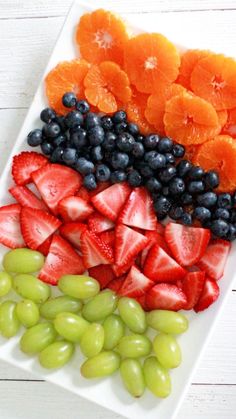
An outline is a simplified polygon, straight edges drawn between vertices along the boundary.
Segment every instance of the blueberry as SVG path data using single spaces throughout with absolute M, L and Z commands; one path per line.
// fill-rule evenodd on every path
M 163 168 L 166 166 L 166 159 L 164 155 L 159 153 L 155 151 L 153 151 L 145 154 L 145 160 L 147 160 L 148 164 L 151 168 L 151 169 L 155 170 Z M 149 156 L 146 155 L 149 154 Z
M 121 170 L 117 170 L 112 173 L 111 172 L 111 176 L 110 179 L 112 183 L 117 183 L 124 182 L 126 180 L 127 176 L 125 172 Z
M 91 160 L 96 163 L 97 162 L 99 162 L 103 160 L 103 155 L 104 157 L 103 151 L 100 145 L 93 147 L 90 154 L 91 156 Z
M 201 167 L 197 166 L 194 166 L 189 170 L 188 175 L 189 179 L 194 180 L 194 181 L 197 180 L 202 180 L 202 179 L 204 175 L 204 171 Z
M 85 124 L 87 129 L 90 129 L 96 126 L 101 124 L 101 118 L 95 113 L 89 112 L 86 116 L 85 120 Z
M 65 117 L 63 116 L 56 116 L 54 120 L 54 122 L 56 122 L 60 127 L 62 132 L 63 132 L 67 131 L 67 127 L 65 121 Z
M 73 127 L 81 125 L 83 122 L 83 116 L 79 111 L 75 110 L 73 110 L 68 113 L 65 118 L 65 122 L 68 128 L 73 128 Z
M 64 148 L 59 146 L 55 148 L 51 155 L 50 160 L 53 163 L 61 163 L 63 162 L 62 157 L 64 152 Z
M 213 189 L 217 187 L 218 187 L 220 182 L 218 173 L 214 171 L 209 171 L 205 174 L 205 178 L 204 178 L 207 189 Z
M 140 142 L 135 142 L 133 146 L 132 153 L 132 155 L 136 158 L 142 158 L 144 154 L 144 147 L 142 143 Z
M 146 187 L 149 191 L 154 193 L 159 192 L 162 188 L 162 184 L 154 177 L 152 177 L 148 179 L 146 183 Z
M 175 159 L 173 154 L 169 153 L 165 153 L 164 155 L 166 160 L 166 163 L 169 164 L 173 164 L 175 163 Z
M 161 170 L 158 174 L 158 176 L 161 182 L 166 183 L 168 183 L 175 175 L 176 177 L 176 168 L 174 166 L 170 165 L 166 168 Z
M 144 139 L 144 136 L 142 135 L 137 135 L 136 140 L 138 142 L 139 142 L 143 143 Z
M 217 208 L 214 213 L 213 216 L 214 219 L 221 219 L 226 220 L 226 221 L 230 219 L 231 222 L 234 222 L 234 216 L 232 219 L 232 214 L 230 215 L 229 211 L 227 209 L 221 208 Z M 235 222 L 236 220 L 236 213 L 235 215 Z
M 64 94 L 62 98 L 62 102 L 65 107 L 70 108 L 75 106 L 77 101 L 77 99 L 74 93 L 75 92 L 68 92 Z
M 29 133 L 27 137 L 27 142 L 29 146 L 34 147 L 39 146 L 42 142 L 43 141 L 42 130 L 38 129 L 35 129 Z
M 211 230 L 214 235 L 218 237 L 226 237 L 227 234 L 229 230 L 229 224 L 225 221 L 221 219 L 217 219 L 217 220 L 212 221 L 211 228 Z
M 150 178 L 150 177 L 154 176 L 154 172 L 147 163 L 143 161 L 138 161 L 138 159 L 135 163 L 135 168 L 139 170 L 142 176 L 146 178 Z
M 190 213 L 185 212 L 180 218 L 181 223 L 188 226 L 192 225 L 193 221 L 192 216 Z
M 171 138 L 167 137 L 162 137 L 164 138 L 161 138 L 158 144 L 158 151 L 161 153 L 165 153 L 172 152 L 173 144 L 173 142 Z
M 71 148 L 65 148 L 63 154 L 62 158 L 64 163 L 69 166 L 71 166 L 75 164 L 77 160 L 78 157 L 77 152 L 75 149 Z
M 228 193 L 222 193 L 218 195 L 217 203 L 217 207 L 221 208 L 230 209 L 232 208 L 232 199 L 230 194 Z
M 79 152 L 81 148 L 86 146 L 87 144 L 87 133 L 85 129 L 81 128 L 77 128 L 71 136 L 71 141 Z
M 204 192 L 205 186 L 204 188 L 204 183 L 201 181 L 190 181 L 187 188 L 189 193 L 191 194 L 195 194 L 199 193 Z
M 104 129 L 100 126 L 96 126 L 90 129 L 89 128 L 88 135 L 89 141 L 92 146 L 96 146 L 102 144 L 103 140 L 104 142 L 105 134 Z
M 231 224 L 229 224 L 229 229 L 227 234 L 225 238 L 227 239 L 225 240 L 232 241 L 236 239 L 236 229 L 235 225 Z
M 84 115 L 85 114 L 86 114 L 90 111 L 90 107 L 89 103 L 85 100 L 79 100 L 78 102 L 77 100 L 75 107 L 76 105 L 76 108 L 80 113 Z
M 197 203 L 201 206 L 208 208 L 214 207 L 217 201 L 217 195 L 213 192 L 206 192 L 206 193 L 198 195 L 197 198 Z
M 125 122 L 120 122 L 120 123 L 115 125 L 114 130 L 116 134 L 119 134 L 123 132 L 124 131 L 126 131 L 127 127 L 127 123 Z
M 232 201 L 235 206 L 236 204 L 236 191 L 235 191 L 232 196 Z
M 184 213 L 183 207 L 179 206 L 172 206 L 169 212 L 170 219 L 171 217 L 173 220 L 177 220 L 181 218 L 181 217 Z
M 95 167 L 93 163 L 93 162 L 90 161 L 83 157 L 79 157 L 76 164 L 76 170 L 83 175 L 86 175 L 91 174 L 95 171 Z
M 103 142 L 102 145 L 103 148 L 108 151 L 112 151 L 116 148 L 116 144 L 117 136 L 112 132 L 107 132 L 106 134 L 105 132 L 105 137 Z
M 56 112 L 51 108 L 46 108 L 41 111 L 40 116 L 41 121 L 43 121 L 45 123 L 49 123 L 53 121 L 56 117 Z
M 160 139 L 160 137 L 156 134 L 150 134 L 143 138 L 143 143 L 146 149 L 151 149 L 151 150 L 156 148 L 158 143 Z
M 137 124 L 132 122 L 130 122 L 129 124 L 128 122 L 127 128 L 128 132 L 132 135 L 135 136 L 139 135 L 139 128 Z
M 192 163 L 187 160 L 181 160 L 177 165 L 176 167 L 178 175 L 178 176 L 183 177 L 185 177 L 189 172 L 192 167 Z
M 169 187 L 168 186 L 164 186 L 162 189 L 162 194 L 167 197 L 168 196 L 169 198 L 170 192 L 169 191 Z
M 61 128 L 60 128 L 59 124 L 58 124 L 54 122 L 50 122 L 52 123 L 45 124 L 43 127 L 42 132 L 44 137 L 49 138 L 53 138 L 57 137 L 60 133 L 61 132 Z
M 169 183 L 169 191 L 170 195 L 175 195 L 173 196 L 181 195 L 185 190 L 185 183 L 183 179 L 178 177 L 175 177 L 171 179 Z
M 194 210 L 193 214 L 195 218 L 202 222 L 204 222 L 211 219 L 211 211 L 209 209 L 202 206 L 197 206 Z
M 104 130 L 109 131 L 113 129 L 113 122 L 111 117 L 106 115 L 101 118 L 101 124 Z
M 53 139 L 53 145 L 56 147 L 65 147 L 67 142 L 67 136 L 64 134 L 60 134 L 60 135 Z
M 161 195 L 155 200 L 154 204 L 154 208 L 157 216 L 157 218 L 162 219 L 167 215 L 171 207 L 171 201 L 166 197 L 162 195 Z
M 133 187 L 137 187 L 141 185 L 142 183 L 142 177 L 138 171 L 134 169 L 128 173 L 127 180 L 129 184 Z
M 192 195 L 187 192 L 185 192 L 181 195 L 180 200 L 180 202 L 184 205 L 189 205 L 193 203 L 193 199 Z
M 174 144 L 172 151 L 172 152 L 174 156 L 174 157 L 179 158 L 180 158 L 184 157 L 185 151 L 185 147 L 179 144 Z
M 127 118 L 127 115 L 125 111 L 121 110 L 116 112 L 115 112 L 112 119 L 113 119 L 114 124 L 118 124 L 122 122 L 126 122 Z
M 236 224 L 236 210 L 234 207 L 231 212 L 230 214 L 229 211 L 225 209 L 220 209 L 222 208 L 215 210 L 217 211 L 222 211 L 226 212 L 225 211 L 229 214 L 230 222 L 234 224 Z M 221 218 L 223 217 L 218 217 Z
M 52 153 L 54 149 L 53 145 L 50 143 L 46 141 L 44 141 L 41 145 L 41 149 L 43 154 L 47 156 L 50 156 Z
M 129 157 L 126 153 L 118 152 L 117 153 L 116 151 L 112 153 L 111 164 L 114 169 L 125 169 L 129 164 Z
M 118 135 L 117 144 L 118 147 L 121 151 L 129 153 L 130 152 L 131 152 L 135 143 L 135 140 L 133 136 L 127 132 L 124 132 Z
M 96 167 L 96 177 L 98 181 L 103 182 L 108 181 L 110 177 L 111 173 L 109 168 L 108 166 L 104 164 L 101 164 Z
M 84 177 L 83 181 L 83 185 L 84 185 L 86 189 L 91 190 L 93 190 L 97 188 L 97 185 L 95 176 L 92 174 L 88 174 Z

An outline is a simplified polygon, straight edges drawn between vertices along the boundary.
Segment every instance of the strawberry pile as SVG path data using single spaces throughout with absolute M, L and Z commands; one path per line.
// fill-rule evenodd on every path
M 40 280 L 55 285 L 63 274 L 82 274 L 87 270 L 91 276 L 99 281 L 101 288 L 109 288 L 116 291 L 119 295 L 136 298 L 145 310 L 160 309 L 178 310 L 182 309 L 200 311 L 204 310 L 216 300 L 219 294 L 218 280 L 222 277 L 231 243 L 220 239 L 212 240 L 209 229 L 185 226 L 171 222 L 165 227 L 157 221 L 149 192 L 143 187 L 131 188 L 126 182 L 111 185 L 105 182 L 99 184 L 96 190 L 88 192 L 82 185 L 82 178 L 76 171 L 66 166 L 49 163 L 47 158 L 35 152 L 23 152 L 13 158 L 12 173 L 15 184 L 8 190 L 17 202 L 0 208 L 0 242 L 9 248 L 27 247 L 41 252 L 46 256 L 45 263 L 39 274 Z

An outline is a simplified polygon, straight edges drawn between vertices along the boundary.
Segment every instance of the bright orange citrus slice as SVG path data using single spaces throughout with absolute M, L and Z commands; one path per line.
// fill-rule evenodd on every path
M 227 119 L 222 129 L 222 133 L 230 136 L 236 139 L 236 108 L 229 110 L 227 115 Z
M 181 62 L 179 70 L 179 74 L 177 80 L 175 81 L 191 91 L 191 85 L 190 81 L 192 72 L 195 66 L 200 59 L 204 58 L 209 55 L 210 52 L 205 50 L 191 49 L 189 49 L 181 55 Z

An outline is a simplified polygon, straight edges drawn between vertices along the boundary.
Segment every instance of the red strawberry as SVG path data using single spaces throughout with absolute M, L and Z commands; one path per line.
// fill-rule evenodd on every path
M 205 271 L 207 275 L 216 280 L 218 280 L 222 277 L 231 246 L 231 244 L 227 241 L 218 239 L 211 242 L 208 246 L 203 256 L 197 264 L 199 268 Z
M 181 289 L 180 289 L 175 285 L 171 284 L 161 283 L 157 284 L 148 291 L 146 295 L 146 302 L 147 306 L 150 310 L 157 309 L 163 309 L 168 310 L 177 311 L 185 307 L 187 301 L 186 296 Z
M 52 240 L 52 236 L 49 237 L 36 249 L 40 252 L 45 256 L 47 256 L 49 252 L 50 247 Z
M 153 202 L 148 191 L 144 187 L 140 187 L 134 189 L 131 193 L 127 201 L 122 209 L 121 213 L 119 217 L 118 222 L 132 227 L 136 227 L 147 230 L 155 230 L 157 225 L 157 221 L 156 216 L 154 211 Z
M 119 184 L 115 184 L 111 186 L 103 191 L 92 197 L 91 201 L 97 210 L 106 217 L 113 221 L 115 221 L 119 215 L 121 209 L 125 203 L 129 195 L 131 190 L 129 186 L 125 183 L 121 183 Z
M 73 248 L 68 242 L 58 235 L 54 235 L 51 244 L 48 255 L 45 262 L 44 266 L 40 272 L 39 277 L 42 281 L 49 283 L 52 285 L 56 285 L 61 276 L 68 274 L 80 274 L 84 273 L 85 269 L 82 258 Z
M 106 231 L 99 234 L 99 238 L 100 237 L 103 242 L 104 240 L 104 242 L 112 247 L 114 246 L 115 240 L 115 231 L 113 230 L 109 231 Z
M 75 248 L 80 249 L 81 243 L 81 234 L 87 230 L 87 226 L 85 224 L 76 222 L 72 222 L 70 223 L 66 223 L 60 227 L 60 234 L 72 244 Z
M 73 221 L 83 221 L 87 219 L 92 213 L 94 211 L 91 205 L 90 205 L 85 201 L 81 198 L 77 196 L 70 196 L 63 198 L 59 203 L 57 208 L 58 212 L 66 222 Z
M 114 260 L 113 257 L 113 251 L 111 247 L 101 240 L 99 236 L 92 232 L 87 230 L 81 236 L 81 249 L 83 256 L 84 263 L 87 269 L 101 264 L 112 264 Z
M 16 200 L 20 205 L 43 210 L 47 210 L 47 208 L 43 201 L 38 198 L 32 191 L 25 186 L 15 186 L 11 188 L 10 187 L 9 191 L 11 194 Z
M 96 233 L 100 233 L 105 231 L 110 230 L 114 228 L 114 223 L 110 220 L 102 215 L 98 213 L 94 213 L 89 217 L 88 222 L 89 229 L 95 232 Z
M 210 230 L 203 228 L 193 227 L 189 227 L 174 223 L 170 222 L 166 227 L 165 232 L 165 238 L 167 243 L 170 248 L 173 255 L 178 263 L 184 266 L 191 266 L 198 262 L 204 254 L 207 246 L 210 239 Z
M 93 190 L 89 192 L 90 198 L 98 194 L 106 189 L 111 186 L 110 182 L 100 182 L 96 188 L 96 189 Z
M 125 277 L 126 276 L 121 276 L 119 277 L 118 277 L 114 279 L 107 284 L 106 288 L 108 288 L 112 290 L 117 293 L 119 293 L 119 291 L 124 281 Z
M 148 242 L 145 248 L 142 252 L 141 257 L 141 266 L 143 267 L 148 253 L 151 248 L 154 244 L 158 244 L 165 252 L 169 254 L 171 252 L 170 251 L 165 241 L 164 237 L 157 232 L 155 231 L 146 231 L 145 234 L 148 240 Z
M 218 285 L 216 281 L 209 278 L 207 278 L 205 282 L 203 290 L 198 301 L 198 302 L 194 308 L 195 312 L 203 311 L 216 301 L 219 296 L 220 290 Z
M 158 223 L 157 224 L 156 232 L 161 235 L 164 236 L 165 232 L 165 228 L 162 224 Z
M 33 181 L 31 175 L 34 171 L 39 169 L 48 163 L 48 159 L 41 154 L 34 152 L 23 152 L 13 157 L 12 171 L 12 175 L 14 180 L 17 185 L 25 185 Z
M 88 269 L 89 275 L 93 278 L 94 278 L 99 281 L 101 289 L 106 288 L 107 284 L 112 281 L 115 277 L 114 273 L 112 269 L 111 265 L 106 265 L 102 264 Z
M 121 267 L 130 263 L 137 255 L 141 250 L 143 250 L 147 243 L 147 238 L 143 235 L 139 233 L 124 225 L 117 225 L 115 232 L 116 237 L 115 242 L 115 264 Z
M 144 294 L 138 297 L 135 297 L 136 301 L 140 304 L 145 311 L 149 311 L 149 308 L 147 307 L 146 300 L 146 294 Z
M 187 298 L 187 303 L 185 307 L 185 310 L 189 310 L 193 308 L 197 303 L 202 292 L 204 286 L 205 280 L 205 272 L 197 271 L 199 272 L 189 272 L 183 280 L 182 283 L 182 289 L 185 294 Z
M 114 273 L 116 277 L 118 277 L 124 274 L 128 274 L 127 273 L 130 269 L 135 263 L 135 261 L 136 257 L 133 257 L 132 259 L 128 261 L 129 262 L 123 265 L 113 264 L 112 267 Z
M 155 282 L 174 282 L 179 279 L 182 279 L 186 274 L 186 270 L 182 267 L 170 256 L 158 245 L 156 244 L 150 250 L 146 259 L 143 272 L 148 277 Z
M 123 296 L 134 297 L 132 298 L 138 297 L 146 293 L 147 290 L 151 288 L 154 284 L 151 280 L 144 275 L 142 273 L 134 264 L 131 269 L 124 281 L 123 284 L 119 290 L 119 294 Z
M 82 180 L 81 176 L 74 170 L 68 167 L 57 164 L 48 164 L 43 167 L 32 174 L 32 178 L 42 197 L 48 207 L 55 213 L 57 213 L 57 206 L 59 201 L 66 197 L 74 194 L 79 188 L 81 184 Z
M 85 201 L 88 202 L 90 201 L 90 197 L 89 192 L 83 185 L 76 194 L 76 196 L 80 197 L 81 198 Z
M 50 236 L 58 229 L 62 222 L 52 215 L 42 210 L 27 207 L 23 207 L 20 214 L 20 222 L 22 234 L 27 245 L 31 249 L 36 249 Z
M 20 224 L 20 216 L 21 206 L 18 204 L 9 205 L 0 207 L 0 243 L 12 249 L 17 248 L 24 247 L 25 243 L 21 233 Z

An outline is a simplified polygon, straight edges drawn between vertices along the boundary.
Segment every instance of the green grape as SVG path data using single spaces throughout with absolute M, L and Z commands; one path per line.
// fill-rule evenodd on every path
M 144 335 L 134 334 L 130 335 L 124 336 L 120 339 L 117 349 L 118 351 L 122 357 L 132 358 L 136 358 L 149 355 L 151 351 L 152 347 L 150 339 Z
M 69 362 L 74 353 L 74 348 L 75 350 L 73 343 L 65 341 L 56 341 L 45 348 L 39 355 L 39 361 L 42 367 L 49 369 L 60 368 L 64 366 L 65 364 Z
M 152 328 L 161 332 L 173 334 L 179 334 L 185 332 L 188 328 L 188 320 L 183 314 L 175 312 L 168 310 L 154 310 L 147 313 L 146 317 L 148 326 L 152 327 Z
M 2 272 L 4 271 L 0 272 L 0 297 L 2 297 L 8 294 L 10 291 L 12 287 L 12 277 L 6 272 Z
M 104 330 L 102 325 L 95 323 L 91 324 L 90 324 L 84 333 L 81 339 L 80 344 L 80 348 L 83 354 L 88 358 L 94 357 L 96 355 L 101 352 L 104 342 Z
M 89 321 L 94 322 L 101 320 L 102 320 L 114 312 L 117 306 L 117 298 L 116 294 L 112 291 L 108 289 L 107 289 L 103 291 L 102 291 L 91 300 L 85 304 L 82 310 L 82 313 L 85 319 Z
M 143 371 L 141 365 L 139 361 L 135 359 L 124 359 L 121 363 L 120 368 L 120 372 L 122 379 L 124 385 L 127 390 L 132 396 L 137 398 L 142 396 L 145 390 L 145 383 Z
M 44 302 L 50 297 L 51 293 L 51 288 L 46 284 L 35 277 L 35 276 L 27 274 L 18 274 L 20 275 L 16 275 L 13 281 L 13 286 L 15 290 L 18 294 L 24 298 L 31 300 L 38 304 L 40 304 Z
M 171 381 L 170 376 L 167 369 L 161 366 L 161 365 L 153 355 L 144 361 L 143 369 L 146 385 L 151 392 L 156 396 L 162 398 L 169 396 L 171 389 Z
M 21 324 L 23 324 L 26 328 L 31 327 L 35 325 L 39 322 L 39 318 L 40 318 L 38 306 L 32 301 L 30 300 L 23 300 L 19 302 L 18 302 L 16 306 L 16 314 Z
M 3 259 L 3 263 L 4 269 L 8 272 L 12 272 L 21 274 L 28 273 L 32 273 L 40 270 L 44 264 L 45 257 L 39 252 L 31 250 L 26 248 L 15 249 L 10 251 L 6 253 Z
M 122 320 L 119 316 L 115 314 L 112 314 L 106 318 L 103 324 L 104 332 L 105 332 L 104 345 L 104 349 L 106 350 L 110 350 L 116 347 L 125 332 L 125 326 Z
M 76 313 L 81 309 L 82 305 L 82 303 L 78 300 L 72 297 L 68 296 L 60 296 L 48 300 L 40 306 L 40 314 L 45 318 L 51 320 L 53 320 L 59 313 L 64 312 Z
M 0 306 L 0 331 L 2 335 L 6 338 L 8 338 L 12 337 L 16 335 L 20 327 L 20 323 L 18 317 L 17 319 L 16 310 L 16 303 L 12 301 L 8 300 L 9 301 L 4 301 Z
M 82 336 L 90 324 L 80 316 L 77 315 L 72 313 L 67 312 L 63 312 L 58 314 L 54 320 L 54 324 L 55 328 L 59 335 L 60 335 L 67 340 L 73 342 L 79 342 Z
M 100 285 L 98 281 L 88 276 L 80 275 L 65 275 L 60 278 L 58 283 L 58 287 L 63 293 L 72 297 L 82 299 L 87 299 L 93 297 L 99 293 L 100 289 Z
M 176 340 L 175 338 L 170 335 L 162 333 L 158 335 L 154 338 L 153 344 L 153 348 L 158 360 L 162 366 L 168 369 L 173 368 L 175 368 L 179 366 L 181 362 L 181 351 L 179 345 Z
M 135 333 L 144 333 L 147 327 L 145 313 L 140 304 L 135 300 L 131 298 L 125 297 L 121 297 L 118 303 L 118 307 L 119 313 L 122 319 L 129 329 Z
M 40 323 L 26 330 L 26 332 L 22 336 L 20 342 L 20 347 L 23 352 L 29 355 L 34 355 L 43 350 L 55 340 L 57 335 L 52 323 L 46 323 Z
M 108 376 L 112 374 L 119 369 L 120 363 L 120 356 L 116 352 L 110 351 L 105 351 L 100 353 L 94 357 L 87 360 L 83 363 L 80 370 L 83 377 L 88 378 L 96 378 Z

